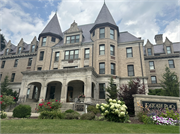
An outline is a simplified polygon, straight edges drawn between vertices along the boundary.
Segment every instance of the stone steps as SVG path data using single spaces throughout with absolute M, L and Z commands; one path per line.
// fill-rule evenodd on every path
M 71 109 L 73 110 L 74 108 L 74 103 L 63 103 L 61 108 L 61 112 L 65 112 L 66 110 Z

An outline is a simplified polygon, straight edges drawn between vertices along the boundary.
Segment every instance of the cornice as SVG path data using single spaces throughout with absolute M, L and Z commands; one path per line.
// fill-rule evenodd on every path
M 33 52 L 35 53 L 24 53 L 13 55 L 11 55 L 1 56 L 0 59 L 5 59 L 16 58 L 25 57 L 32 56 L 36 56 L 37 54 L 37 52 Z
M 165 55 L 155 56 L 144 56 L 144 60 L 147 60 L 158 59 L 171 58 L 173 58 L 180 57 L 180 54 L 167 54 L 169 55 Z
M 136 43 L 144 43 L 144 40 L 136 40 L 138 41 L 128 42 L 118 43 L 118 46 L 123 45 L 133 44 Z M 144 44 L 142 44 L 142 45 L 143 45 Z

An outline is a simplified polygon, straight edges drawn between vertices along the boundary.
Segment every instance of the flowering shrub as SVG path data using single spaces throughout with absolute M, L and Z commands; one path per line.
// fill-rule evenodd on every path
M 125 105 L 123 101 L 112 99 L 114 100 L 110 99 L 109 98 L 108 104 L 105 104 L 103 103 L 99 105 L 100 104 L 96 104 L 96 108 L 100 110 L 102 116 L 103 115 L 108 121 L 121 122 L 126 122 L 129 118 L 128 112 L 125 110 L 127 110 L 127 106 Z
M 154 117 L 150 117 L 152 118 L 154 123 L 158 125 L 179 125 L 180 121 L 176 120 L 174 120 L 171 118 L 167 118 L 155 116 L 152 116 Z
M 0 118 L 3 119 L 7 117 L 7 116 L 6 112 L 2 111 L 0 111 Z
M 37 110 L 36 108 L 34 109 L 38 112 L 47 111 L 60 110 L 59 108 L 61 108 L 62 104 L 60 101 L 56 100 L 51 100 L 47 102 L 42 100 L 44 102 L 39 103 Z
M 14 100 L 15 98 L 13 96 L 1 95 L 0 94 L 0 98 L 1 110 L 5 110 L 7 107 L 8 106 L 15 103 Z
M 85 98 L 85 95 L 82 94 L 77 97 L 79 98 Z

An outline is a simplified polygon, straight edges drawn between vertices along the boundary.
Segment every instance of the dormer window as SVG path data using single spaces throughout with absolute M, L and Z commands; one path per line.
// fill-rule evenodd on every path
M 78 43 L 79 41 L 79 35 L 75 35 L 73 36 L 67 36 L 66 38 L 66 42 L 67 44 L 74 43 Z
M 148 50 L 148 56 L 152 55 L 152 51 L 151 48 L 146 49 Z
M 110 39 L 114 39 L 114 29 L 110 29 Z
M 19 47 L 18 50 L 18 54 L 21 54 L 21 47 Z
M 52 37 L 51 38 L 51 42 L 55 42 L 56 40 L 56 38 Z
M 43 37 L 42 42 L 42 46 L 45 46 L 46 44 L 46 37 Z
M 35 45 L 32 45 L 31 50 L 31 52 L 35 52 Z
M 170 54 L 171 53 L 171 49 L 170 46 L 165 47 L 167 48 L 167 54 Z
M 9 49 L 6 49 L 5 54 L 6 55 L 8 55 L 9 51 Z
M 99 38 L 102 39 L 100 38 L 105 38 L 105 28 L 100 28 L 100 33 Z

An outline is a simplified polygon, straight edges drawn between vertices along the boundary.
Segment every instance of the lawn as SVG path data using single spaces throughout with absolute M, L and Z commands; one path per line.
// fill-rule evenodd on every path
M 98 121 L 80 120 L 62 120 L 58 119 L 54 120 L 48 119 L 41 120 L 43 119 L 20 119 L 18 120 L 13 119 L 9 120 L 1 120 L 1 133 L 179 133 L 179 126 L 164 126 L 152 125 L 138 124 L 118 123 L 102 121 Z

